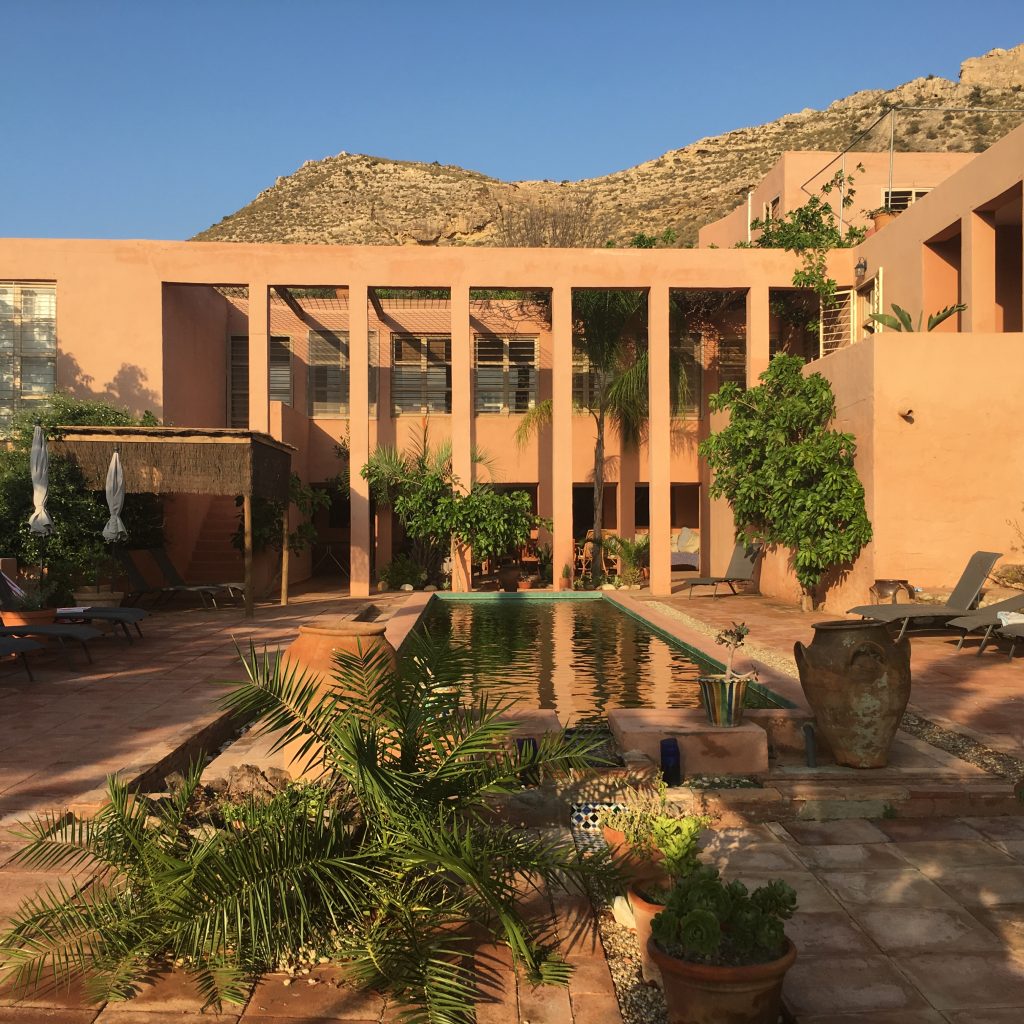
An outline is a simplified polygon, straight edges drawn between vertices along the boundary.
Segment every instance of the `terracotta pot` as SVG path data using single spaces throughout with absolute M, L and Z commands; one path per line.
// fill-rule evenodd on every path
M 876 232 L 880 230 L 892 221 L 895 220 L 898 215 L 897 213 L 887 213 L 877 213 L 873 215 L 874 228 Z
M 533 581 L 528 578 L 524 579 L 520 579 L 518 582 L 518 588 L 521 590 L 528 591 L 533 589 Z
M 317 692 L 322 693 L 336 688 L 333 676 L 336 669 L 334 658 L 336 652 L 355 654 L 377 648 L 385 649 L 392 665 L 396 663 L 396 652 L 385 636 L 386 622 L 362 622 L 339 618 L 318 620 L 300 627 L 298 638 L 282 653 L 282 661 L 297 665 L 309 675 L 317 677 Z M 322 774 L 317 766 L 319 746 L 298 757 L 304 740 L 297 740 L 281 749 L 276 765 L 290 772 L 294 778 L 313 780 Z
M 647 982 L 652 982 L 662 987 L 663 983 L 661 973 L 650 952 L 652 932 L 651 923 L 654 917 L 664 909 L 664 904 L 650 902 L 645 896 L 640 894 L 635 886 L 631 886 L 628 891 L 628 898 L 634 917 L 637 939 L 641 954 L 641 968 L 643 979 Z
M 777 961 L 741 967 L 727 967 L 687 962 L 665 954 L 652 939 L 649 943 L 649 952 L 654 964 L 661 973 L 670 1024 L 777 1024 L 781 1010 L 781 998 L 784 976 L 797 957 L 796 948 L 788 938 L 785 952 Z
M 906 638 L 898 642 L 893 641 L 885 624 L 868 621 L 841 620 L 814 624 L 815 637 L 808 647 L 798 642 L 794 649 L 802 687 L 816 719 L 816 724 L 831 748 L 838 764 L 859 768 L 884 767 L 887 763 L 889 750 L 908 702 L 911 688 L 910 641 Z
M 3 626 L 22 626 L 53 625 L 56 620 L 56 608 L 47 608 L 49 609 L 2 611 Z
M 728 680 L 722 675 L 701 677 L 698 678 L 702 704 L 709 723 L 716 727 L 735 727 L 741 725 L 748 683 L 747 679 L 735 679 Z

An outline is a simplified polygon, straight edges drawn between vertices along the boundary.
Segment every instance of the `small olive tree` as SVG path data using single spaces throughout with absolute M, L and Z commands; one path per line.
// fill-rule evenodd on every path
M 835 414 L 835 399 L 829 382 L 817 372 L 804 377 L 802 358 L 777 354 L 760 378 L 761 384 L 746 391 L 729 382 L 708 399 L 712 412 L 729 411 L 730 424 L 701 443 L 699 450 L 715 476 L 708 492 L 712 498 L 725 498 L 731 506 L 738 534 L 750 534 L 766 543 L 784 546 L 792 550 L 796 575 L 806 595 L 813 596 L 823 576 L 831 569 L 850 564 L 873 535 L 866 512 L 863 489 L 854 464 L 856 445 L 853 435 L 828 429 Z

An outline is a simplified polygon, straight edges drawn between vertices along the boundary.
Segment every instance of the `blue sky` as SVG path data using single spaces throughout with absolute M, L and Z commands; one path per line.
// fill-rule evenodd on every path
M 872 15 L 851 6 L 736 2 L 563 0 L 492 3 L 319 0 L 198 0 L 113 2 L 109 0 L 6 0 L 0 22 L 5 39 L 0 73 L 6 123 L 0 150 L 0 236 L 185 238 L 232 212 L 303 163 L 345 150 L 395 158 L 457 164 L 505 179 L 592 177 L 627 167 L 700 138 L 830 102 L 860 88 L 885 88 L 928 73 L 955 79 L 961 58 L 1024 42 L 1021 0 L 894 2 Z M 779 28 L 782 10 L 793 11 L 794 24 Z

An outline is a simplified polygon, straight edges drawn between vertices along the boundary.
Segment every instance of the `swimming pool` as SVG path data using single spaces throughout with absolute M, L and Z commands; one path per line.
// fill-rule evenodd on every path
M 422 625 L 433 634 L 447 634 L 469 650 L 470 668 L 466 682 L 471 692 L 492 691 L 520 700 L 524 706 L 555 709 L 564 725 L 599 724 L 613 708 L 699 708 L 698 676 L 722 671 L 722 666 L 663 634 L 599 595 L 486 595 L 436 595 L 423 614 Z M 761 687 L 748 690 L 747 707 L 786 706 L 787 702 Z

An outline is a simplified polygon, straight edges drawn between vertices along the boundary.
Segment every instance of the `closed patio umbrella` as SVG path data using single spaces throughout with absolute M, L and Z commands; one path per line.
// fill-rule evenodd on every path
M 110 516 L 102 532 L 104 539 L 110 543 L 116 543 L 127 538 L 127 532 L 120 516 L 123 507 L 125 496 L 125 482 L 119 453 L 116 449 L 111 456 L 106 477 L 105 492 Z
M 35 425 L 30 457 L 30 467 L 33 490 L 33 511 L 29 519 L 29 525 L 31 532 L 41 536 L 47 536 L 52 531 L 53 523 L 45 508 L 48 495 L 48 474 L 49 466 L 48 451 L 45 436 L 41 426 Z

